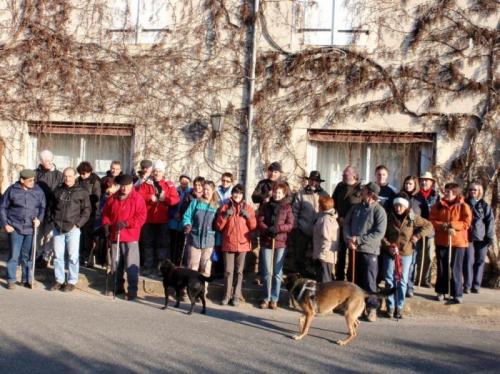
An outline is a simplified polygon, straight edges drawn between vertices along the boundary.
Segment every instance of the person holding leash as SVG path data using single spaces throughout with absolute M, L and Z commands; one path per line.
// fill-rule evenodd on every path
M 134 189 L 132 176 L 124 174 L 116 177 L 115 182 L 120 186 L 118 191 L 109 197 L 106 202 L 102 212 L 102 222 L 104 234 L 112 243 L 112 259 L 118 258 L 117 264 L 113 259 L 112 266 L 112 272 L 116 272 L 116 294 L 124 294 L 124 272 L 127 272 L 128 289 L 127 290 L 127 300 L 133 300 L 137 297 L 139 270 L 139 247 L 138 245 L 141 229 L 146 221 L 147 213 L 146 203 L 140 194 Z M 118 232 L 120 234 L 119 249 L 117 244 Z
M 286 246 L 288 235 L 292 230 L 294 225 L 294 218 L 289 200 L 289 189 L 287 184 L 283 182 L 276 182 L 273 187 L 271 200 L 263 203 L 259 208 L 258 221 L 258 226 L 260 233 L 260 237 L 265 291 L 264 298 L 260 304 L 260 309 L 265 309 L 269 308 L 275 310 L 279 299 L 282 271 L 284 263 Z
M 32 244 L 34 231 L 39 227 L 40 223 L 44 219 L 46 204 L 46 200 L 44 192 L 35 182 L 35 172 L 32 170 L 25 169 L 20 172 L 19 181 L 10 186 L 2 197 L 0 204 L 0 217 L 1 225 L 8 234 L 10 254 L 7 263 L 7 288 L 11 290 L 15 289 L 16 273 L 19 258 L 21 259 L 22 269 L 22 282 L 25 287 L 32 288 L 33 281 L 30 270 L 34 259 L 32 255 Z
M 224 262 L 224 295 L 221 304 L 226 305 L 229 303 L 234 306 L 238 306 L 240 301 L 243 299 L 241 290 L 246 253 L 251 250 L 251 239 L 250 234 L 257 226 L 255 213 L 252 207 L 244 201 L 244 188 L 240 183 L 233 187 L 230 200 L 222 205 L 218 211 L 215 224 L 215 228 L 222 233 L 222 250 Z M 233 288 L 233 278 L 236 271 L 236 284 Z
M 406 194 L 402 193 L 393 200 L 393 208 L 389 213 L 387 227 L 384 239 L 382 240 L 385 286 L 387 290 L 396 287 L 397 296 L 396 303 L 394 294 L 388 296 L 386 313 L 388 317 L 402 318 L 402 312 L 404 307 L 405 299 L 413 256 L 414 246 L 423 236 L 428 236 L 433 234 L 433 228 L 431 223 L 414 212 L 410 207 L 410 200 Z M 396 260 L 400 258 L 402 271 L 400 282 L 395 282 L 395 274 Z
M 464 199 L 461 195 L 461 190 L 457 183 L 447 183 L 445 187 L 444 197 L 438 203 L 432 207 L 430 214 L 430 219 L 435 229 L 436 234 L 435 238 L 437 263 L 437 278 L 435 288 L 436 294 L 436 299 L 440 301 L 444 300 L 444 294 L 449 293 L 452 298 L 454 303 L 461 303 L 463 294 L 462 270 L 465 251 L 468 246 L 468 231 L 472 222 L 472 213 L 469 205 L 465 203 Z

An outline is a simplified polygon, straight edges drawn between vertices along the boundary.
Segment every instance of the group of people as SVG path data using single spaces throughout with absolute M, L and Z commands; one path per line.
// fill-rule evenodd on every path
M 53 257 L 55 280 L 51 290 L 73 291 L 78 280 L 79 265 L 92 266 L 95 255 L 111 263 L 111 271 L 116 272 L 116 292 L 125 294 L 130 301 L 136 298 L 139 274 L 147 276 L 158 274 L 161 263 L 166 259 L 209 276 L 212 272 L 212 262 L 218 260 L 223 262 L 225 291 L 221 304 L 237 306 L 243 300 L 242 287 L 246 256 L 257 245 L 259 270 L 263 283 L 261 308 L 277 309 L 285 260 L 291 258 L 290 267 L 321 282 L 345 280 L 353 281 L 370 294 L 367 304 L 367 320 L 375 321 L 379 302 L 376 296 L 380 282 L 384 279 L 386 288 L 396 287 L 396 293 L 387 299 L 387 315 L 401 317 L 406 297 L 412 297 L 415 282 L 430 286 L 432 260 L 435 252 L 437 260 L 436 294 L 439 301 L 449 292 L 456 303 L 461 302 L 463 293 L 479 293 L 487 249 L 493 243 L 494 227 L 492 210 L 484 200 L 481 183 L 471 183 L 465 198 L 457 184 L 449 183 L 444 186 L 444 195 L 440 197 L 431 173 L 406 177 L 400 192 L 388 184 L 389 170 L 383 165 L 376 167 L 374 183 L 361 184 L 355 167 L 347 166 L 331 197 L 321 186 L 322 180 L 319 171 L 312 171 L 299 191 L 292 193 L 278 161 L 269 165 L 266 178 L 258 183 L 251 197 L 252 203 L 245 201 L 245 186 L 234 183 L 234 176 L 228 172 L 222 174 L 219 185 L 200 176 L 193 179 L 186 175 L 178 177 L 178 186 L 164 178 L 166 163 L 159 161 L 142 160 L 137 175 L 123 174 L 119 161 L 113 161 L 105 177 L 98 178 L 89 162 L 84 161 L 76 168 L 56 169 L 51 151 L 40 152 L 40 166 L 35 170 L 22 170 L 18 181 L 7 189 L 0 202 L 0 221 L 9 236 L 10 254 L 7 266 L 8 289 L 15 289 L 17 262 L 22 264 L 22 284 L 31 288 L 32 245 L 33 235 L 37 229 L 38 263 L 43 267 Z M 287 248 L 291 249 L 292 257 L 286 257 Z M 125 293 L 125 271 L 127 275 L 127 289 Z

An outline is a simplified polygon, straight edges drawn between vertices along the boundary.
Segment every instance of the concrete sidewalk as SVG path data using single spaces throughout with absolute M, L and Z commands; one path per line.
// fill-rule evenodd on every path
M 416 288 L 414 298 L 407 299 L 404 314 L 409 316 L 442 315 L 450 315 L 466 317 L 477 317 L 500 318 L 500 290 L 482 288 L 480 294 L 472 294 L 464 295 L 463 303 L 450 305 L 445 302 L 434 301 L 435 294 L 433 289 L 425 288 Z M 93 269 L 80 268 L 80 277 L 77 287 L 80 291 L 104 296 L 106 274 L 103 268 L 97 267 Z M 160 278 L 140 277 L 138 297 L 145 299 L 154 299 L 161 303 L 164 296 L 163 286 Z M 245 276 L 243 288 L 243 295 L 248 303 L 257 305 L 262 296 L 262 288 L 254 284 L 252 276 Z M 54 282 L 53 269 L 36 270 L 35 290 L 44 287 L 48 288 Z M 219 303 L 222 298 L 223 290 L 223 279 L 215 280 L 210 284 L 207 297 L 213 303 Z M 6 264 L 4 258 L 0 262 L 0 268 L 3 270 L 1 276 L 3 284 L 5 284 L 6 274 Z M 286 308 L 288 298 L 286 290 L 283 289 L 280 304 Z M 18 279 L 20 279 L 20 268 L 18 268 Z

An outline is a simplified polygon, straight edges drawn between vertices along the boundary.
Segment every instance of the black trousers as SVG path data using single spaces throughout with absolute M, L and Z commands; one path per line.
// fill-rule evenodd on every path
M 330 282 L 334 279 L 332 274 L 334 266 L 334 263 L 329 263 L 318 259 L 314 261 L 316 262 L 315 263 L 316 281 L 321 283 Z
M 376 296 L 377 290 L 378 260 L 379 255 L 364 253 L 356 251 L 355 266 L 355 283 L 363 289 L 370 295 L 367 300 L 367 308 L 379 308 L 379 301 Z
M 463 297 L 463 290 L 462 273 L 464 256 L 466 248 L 456 247 L 452 247 L 451 254 L 451 263 L 449 268 L 448 265 L 448 257 L 449 247 L 438 246 L 436 247 L 437 269 L 437 278 L 435 286 L 435 290 L 437 294 L 447 294 L 450 286 L 452 297 Z M 451 267 L 451 280 L 449 277 Z M 450 285 L 447 285 L 449 281 Z

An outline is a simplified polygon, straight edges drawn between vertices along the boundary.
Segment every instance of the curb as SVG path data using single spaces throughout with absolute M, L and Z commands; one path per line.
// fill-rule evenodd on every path
M 496 299 L 498 303 L 490 302 L 474 303 L 468 302 L 471 298 L 465 298 L 464 303 L 450 305 L 445 302 L 440 302 L 433 300 L 434 293 L 431 289 L 423 289 L 417 291 L 415 296 L 406 300 L 404 313 L 411 316 L 448 316 L 500 318 L 500 294 L 486 297 Z M 76 288 L 83 292 L 104 296 L 105 290 L 105 276 L 104 269 L 95 268 L 91 269 L 80 267 L 79 281 Z M 163 281 L 139 276 L 138 298 L 158 298 L 159 303 L 163 303 L 164 294 Z M 242 290 L 246 303 L 257 305 L 262 297 L 262 288 L 253 284 L 252 277 L 247 276 L 244 280 Z M 208 288 L 207 299 L 214 304 L 219 304 L 223 296 L 223 280 L 219 279 L 211 282 Z M 53 269 L 36 269 L 36 281 L 46 287 L 54 281 Z M 282 290 L 280 305 L 288 306 L 288 298 L 286 290 Z M 487 289 L 488 293 L 496 293 L 499 291 Z M 18 280 L 20 277 L 20 268 L 18 268 Z M 43 286 L 35 284 L 35 289 Z

